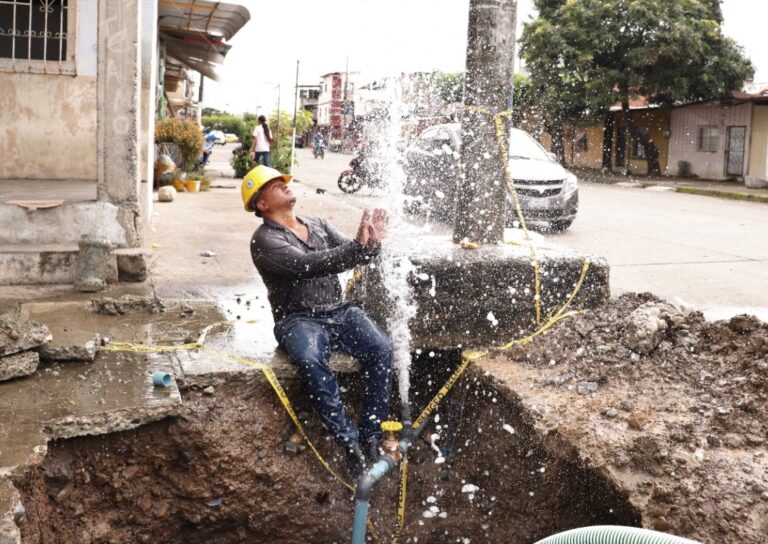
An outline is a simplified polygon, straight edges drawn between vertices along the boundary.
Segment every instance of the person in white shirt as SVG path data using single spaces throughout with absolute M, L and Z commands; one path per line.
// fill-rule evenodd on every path
M 257 165 L 260 163 L 268 167 L 269 165 L 269 158 L 272 141 L 271 133 L 265 115 L 258 116 L 258 124 L 254 127 L 252 143 L 250 150 L 250 155 Z

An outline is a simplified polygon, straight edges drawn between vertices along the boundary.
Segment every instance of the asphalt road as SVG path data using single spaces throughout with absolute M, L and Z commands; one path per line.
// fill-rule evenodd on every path
M 710 318 L 722 318 L 747 311 L 768 322 L 768 204 L 724 200 L 710 197 L 588 183 L 581 183 L 579 216 L 566 233 L 547 235 L 554 242 L 583 252 L 605 256 L 611 266 L 611 287 L 614 294 L 648 291 L 668 300 L 702 311 Z M 325 159 L 314 159 L 309 149 L 298 149 L 297 156 L 299 163 L 295 170 L 296 177 L 308 190 L 306 194 L 325 201 L 325 209 L 344 223 L 347 231 L 358 218 L 349 216 L 349 205 L 359 209 L 379 205 L 386 197 L 383 191 L 366 189 L 355 195 L 346 195 L 336 185 L 337 176 L 347 165 L 352 156 L 328 153 Z M 334 213 L 335 203 L 343 204 L 344 214 Z

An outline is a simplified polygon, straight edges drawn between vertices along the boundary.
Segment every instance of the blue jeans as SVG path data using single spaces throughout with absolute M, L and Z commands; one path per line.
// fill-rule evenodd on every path
M 381 436 L 380 423 L 388 418 L 392 376 L 392 346 L 389 338 L 373 320 L 357 305 L 345 305 L 338 309 L 315 313 L 292 313 L 277 323 L 274 330 L 276 339 L 298 371 L 302 383 L 315 409 L 338 443 L 345 446 L 356 442 L 366 444 Z M 332 350 L 338 350 L 350 355 L 359 361 L 364 382 L 363 403 L 359 418 L 359 431 L 350 419 L 340 398 L 339 388 L 329 364 Z
M 254 161 L 257 165 L 260 163 L 260 159 L 263 159 L 261 163 L 265 166 L 269 166 L 269 159 L 270 153 L 271 152 L 268 151 L 264 152 L 254 152 Z

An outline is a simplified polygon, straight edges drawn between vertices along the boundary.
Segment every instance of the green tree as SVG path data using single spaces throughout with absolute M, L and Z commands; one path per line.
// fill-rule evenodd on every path
M 290 171 L 291 154 L 292 114 L 285 111 L 275 112 L 268 117 L 268 122 L 272 135 L 273 142 L 270 157 L 270 165 L 283 172 Z M 252 114 L 244 114 L 249 117 L 243 124 L 243 130 L 239 133 L 242 144 L 241 152 L 235 154 L 232 160 L 232 164 L 236 171 L 236 176 L 241 177 L 254 166 L 248 155 L 252 142 L 252 132 L 258 121 L 256 116 Z M 298 110 L 296 121 L 296 137 L 302 136 L 310 130 L 314 123 L 312 113 L 305 110 Z
M 237 115 L 229 114 L 217 114 L 213 115 L 203 116 L 201 120 L 204 127 L 206 127 L 221 131 L 225 133 L 231 133 L 241 135 L 244 127 L 244 123 L 243 118 Z
M 613 104 L 620 103 L 625 121 L 631 135 L 645 146 L 649 174 L 659 173 L 658 150 L 649 136 L 641 132 L 631 118 L 629 107 L 630 97 L 646 96 L 654 103 L 663 106 L 720 99 L 739 88 L 754 72 L 752 65 L 738 45 L 722 33 L 723 18 L 719 0 L 534 0 L 540 17 L 525 25 L 521 39 L 521 52 L 526 61 L 534 88 L 548 119 L 562 130 L 562 123 L 604 116 Z
M 227 112 L 211 107 L 204 107 L 202 111 L 202 115 L 203 117 L 215 115 L 222 115 L 227 114 Z
M 463 101 L 464 76 L 464 72 L 448 73 L 439 71 L 435 71 L 431 73 L 430 84 L 436 93 L 444 102 L 449 104 Z

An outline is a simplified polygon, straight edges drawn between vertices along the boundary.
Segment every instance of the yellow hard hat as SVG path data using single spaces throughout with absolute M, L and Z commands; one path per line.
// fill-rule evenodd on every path
M 250 205 L 254 195 L 267 183 L 275 179 L 281 179 L 287 184 L 292 180 L 292 176 L 284 174 L 273 168 L 262 165 L 258 165 L 247 173 L 243 179 L 241 186 L 241 195 L 244 205 L 246 211 L 251 212 L 255 211 Z

